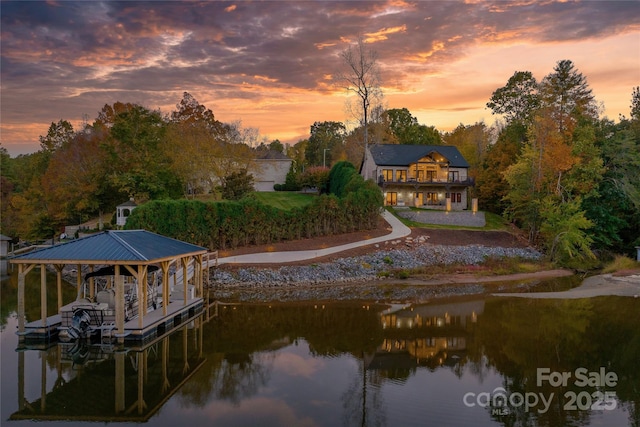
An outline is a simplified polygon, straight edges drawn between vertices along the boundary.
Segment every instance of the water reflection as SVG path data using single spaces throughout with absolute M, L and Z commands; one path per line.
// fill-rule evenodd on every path
M 21 349 L 18 354 L 18 410 L 11 415 L 10 420 L 51 420 L 140 422 L 148 420 L 161 406 L 165 400 L 176 392 L 203 364 L 201 328 L 193 327 L 202 320 L 197 318 L 192 325 L 185 325 L 177 332 L 148 344 L 141 348 L 119 348 L 108 345 L 92 345 L 86 342 L 64 344 L 60 343 L 48 349 L 39 350 L 41 391 L 40 396 L 32 400 L 27 398 L 25 392 L 26 373 L 33 374 L 34 366 L 26 367 L 25 360 L 26 349 Z M 54 372 L 56 377 L 53 386 L 49 388 L 47 381 L 49 368 Z
M 640 425 L 640 368 L 637 362 L 640 351 L 640 300 L 618 297 L 563 301 L 490 298 L 457 299 L 416 305 L 333 303 L 242 304 L 212 304 L 200 316 L 173 333 L 138 348 L 61 345 L 16 352 L 14 309 L 10 308 L 12 287 L 3 283 L 2 294 L 2 396 L 2 420 L 57 420 L 62 424 L 87 425 L 96 421 L 130 423 L 152 420 L 154 426 L 190 425 L 261 426 L 301 425 L 320 426 L 467 425 L 542 426 L 588 425 Z M 537 368 L 548 368 L 552 372 L 572 372 L 581 367 L 594 372 L 603 367 L 620 378 L 614 387 L 579 386 L 570 380 L 566 386 L 537 385 Z M 507 395 L 535 393 L 554 397 L 544 413 L 542 404 L 530 407 L 489 400 L 488 405 L 465 405 L 465 394 L 491 393 L 499 388 Z M 615 392 L 615 410 L 567 409 L 566 393 L 589 395 L 599 391 Z
M 398 308 L 393 307 L 382 312 L 381 317 L 382 326 L 385 331 L 385 337 L 375 356 L 380 360 L 372 359 L 369 368 L 378 369 L 382 359 L 388 359 L 390 355 L 406 355 L 407 360 L 404 365 L 425 366 L 433 369 L 444 364 L 455 366 L 466 353 L 467 339 L 473 331 L 473 327 L 484 310 L 484 300 L 464 301 L 460 300 L 454 303 L 403 306 Z

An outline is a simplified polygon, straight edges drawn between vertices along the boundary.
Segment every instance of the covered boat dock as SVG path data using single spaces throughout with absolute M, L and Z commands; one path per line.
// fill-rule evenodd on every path
M 18 265 L 18 331 L 21 341 L 28 340 L 48 341 L 55 338 L 62 321 L 61 311 L 63 307 L 62 294 L 63 270 L 68 266 L 75 266 L 78 300 L 83 286 L 83 272 L 91 282 L 89 300 L 95 299 L 93 281 L 99 269 L 113 268 L 112 285 L 114 292 L 114 321 L 102 326 L 102 334 L 121 342 L 146 340 L 165 333 L 202 309 L 204 290 L 203 281 L 209 270 L 217 261 L 217 253 L 210 253 L 206 248 L 163 236 L 143 230 L 113 230 L 99 233 L 53 246 L 39 249 L 11 258 L 10 263 Z M 125 314 L 125 277 L 129 276 L 141 284 L 147 284 L 148 275 L 151 270 L 158 270 L 161 274 L 161 307 L 147 312 L 147 292 L 144 286 L 137 286 L 137 300 L 141 309 L 136 317 L 129 320 Z M 40 283 L 41 316 L 39 320 L 28 322 L 25 315 L 25 276 L 39 266 L 41 278 Z M 47 292 L 54 287 L 47 285 L 47 267 L 56 272 L 56 284 L 58 313 L 47 314 Z M 170 288 L 173 282 L 173 294 Z

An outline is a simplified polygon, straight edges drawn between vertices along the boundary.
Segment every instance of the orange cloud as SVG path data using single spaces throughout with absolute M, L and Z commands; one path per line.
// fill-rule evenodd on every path
M 371 43 L 388 39 L 388 36 L 393 34 L 406 32 L 406 25 L 401 25 L 403 26 L 399 26 L 391 28 L 384 28 L 376 32 L 370 33 L 366 33 L 364 38 L 365 42 Z

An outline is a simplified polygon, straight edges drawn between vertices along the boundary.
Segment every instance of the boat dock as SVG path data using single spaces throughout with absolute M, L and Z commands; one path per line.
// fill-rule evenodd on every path
M 163 335 L 201 312 L 204 304 L 204 277 L 208 278 L 209 269 L 217 265 L 217 252 L 211 252 L 201 247 L 141 230 L 105 232 L 16 256 L 9 261 L 19 266 L 18 289 L 18 333 L 20 341 L 31 344 L 51 342 L 61 338 L 61 332 L 71 331 L 71 339 L 91 337 L 97 337 L 102 342 L 141 343 Z M 25 320 L 25 275 L 38 266 L 41 273 L 40 293 L 41 297 L 41 319 L 29 322 Z M 61 295 L 62 271 L 65 265 L 76 265 L 78 295 L 76 300 L 63 306 Z M 47 315 L 47 292 L 49 288 L 58 288 L 58 313 Z M 57 287 L 51 286 L 46 282 L 46 269 L 48 265 L 57 272 Z M 83 266 L 88 266 L 91 272 L 82 277 Z M 96 281 L 100 275 L 102 291 Z M 88 294 L 82 295 L 80 291 L 88 289 Z

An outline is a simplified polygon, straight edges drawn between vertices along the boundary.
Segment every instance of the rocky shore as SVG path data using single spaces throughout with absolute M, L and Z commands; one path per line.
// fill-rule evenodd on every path
M 478 265 L 487 258 L 514 257 L 531 260 L 538 260 L 542 255 L 532 248 L 492 247 L 477 245 L 451 246 L 445 245 L 422 244 L 411 248 L 391 248 L 377 250 L 361 256 L 339 258 L 329 262 L 305 265 L 268 267 L 236 266 L 225 265 L 213 270 L 210 276 L 209 297 L 218 300 L 257 301 L 331 300 L 422 300 L 434 297 L 475 294 L 486 292 L 485 285 L 480 284 L 436 285 L 428 286 L 397 283 L 390 284 L 388 278 L 401 275 L 403 271 L 438 264 L 453 264 Z

